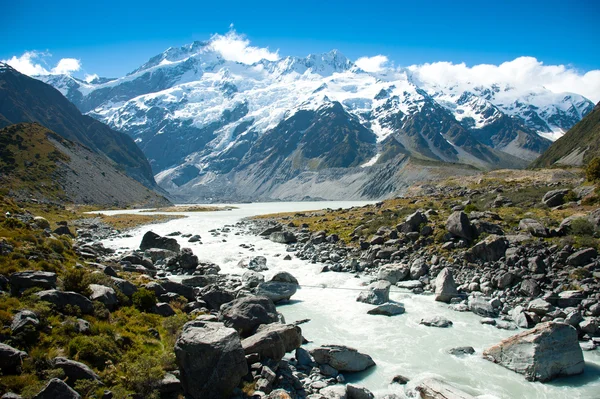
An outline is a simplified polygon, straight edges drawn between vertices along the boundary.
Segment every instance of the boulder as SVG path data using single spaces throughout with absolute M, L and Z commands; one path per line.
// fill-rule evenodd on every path
M 558 294 L 557 306 L 561 308 L 576 307 L 581 304 L 581 302 L 585 297 L 584 291 L 574 290 L 570 290 L 568 291 L 563 291 Z
M 566 261 L 568 265 L 575 266 L 583 266 L 589 264 L 592 260 L 598 256 L 598 252 L 593 248 L 587 248 L 576 252 L 569 256 Z
M 234 328 L 243 336 L 250 334 L 260 325 L 273 323 L 278 321 L 278 315 L 273 301 L 266 297 L 256 296 L 248 296 L 236 299 L 221 306 L 219 320 L 223 322 L 228 327 Z
M 205 287 L 200 291 L 199 298 L 205 302 L 210 308 L 215 310 L 219 310 L 223 304 L 233 301 L 235 298 L 234 292 L 228 290 L 217 285 L 218 284 L 214 284 Z
M 42 390 L 32 398 L 36 399 L 81 399 L 81 396 L 64 382 L 57 378 L 52 378 Z
M 498 311 L 493 307 L 488 298 L 477 296 L 470 296 L 468 299 L 468 303 L 469 309 L 474 313 L 480 316 L 494 318 L 498 316 Z
M 416 212 L 406 217 L 404 223 L 397 226 L 397 230 L 404 233 L 415 232 L 420 232 L 420 226 L 428 222 L 427 216 L 420 211 L 416 211 Z
M 23 361 L 27 357 L 27 353 L 26 353 L 11 346 L 6 344 L 0 343 L 0 370 L 2 373 L 2 375 L 6 375 L 15 373 L 19 371 Z
M 80 308 L 81 312 L 85 314 L 93 314 L 93 304 L 89 299 L 77 293 L 68 291 L 48 290 L 35 293 L 35 294 L 40 300 L 48 302 L 54 305 L 60 311 L 65 311 L 68 306 Z
M 22 310 L 15 315 L 12 320 L 10 328 L 13 335 L 35 331 L 39 325 L 39 319 L 37 315 L 33 312 L 29 310 Z
M 265 279 L 264 275 L 255 271 L 249 270 L 242 275 L 242 282 L 246 288 L 252 288 L 256 287 L 261 283 L 265 281 Z
M 446 224 L 446 228 L 449 232 L 455 236 L 471 241 L 475 238 L 475 230 L 471 224 L 467 215 L 467 214 L 461 211 L 456 211 L 451 214 L 447 220 Z
M 483 262 L 494 262 L 505 256 L 509 243 L 505 237 L 496 235 L 490 235 L 475 245 L 469 250 L 470 256 L 473 260 L 479 260 Z
M 540 297 L 529 302 L 528 307 L 527 305 L 527 310 L 536 314 L 540 316 L 543 316 L 553 311 L 554 310 L 554 306 Z
M 435 301 L 450 303 L 451 299 L 459 296 L 456 284 L 454 280 L 453 275 L 451 269 L 446 267 L 439 273 L 435 280 Z
M 563 323 L 547 322 L 539 324 L 532 329 L 510 337 L 485 350 L 483 354 L 485 358 L 516 372 L 525 375 L 526 380 L 546 382 L 560 376 L 566 376 L 580 374 L 584 372 L 584 363 L 583 354 L 578 342 L 577 330 L 571 326 Z
M 234 389 L 241 381 L 242 377 L 248 373 L 248 367 L 239 336 L 234 329 L 226 327 L 220 323 L 199 322 L 193 321 L 186 324 L 176 342 L 175 349 L 176 360 L 180 371 L 180 378 L 185 395 L 194 399 L 218 399 L 229 396 Z
M 375 397 L 372 392 L 365 388 L 352 384 L 347 384 L 346 386 L 346 390 L 347 398 L 350 399 L 374 399 Z
M 91 369 L 86 365 L 82 363 L 62 357 L 56 357 L 50 362 L 54 368 L 59 368 L 63 370 L 65 377 L 67 377 L 66 381 L 70 386 L 74 387 L 76 382 L 80 380 L 87 380 L 100 381 L 99 376 Z
M 118 305 L 118 300 L 115 292 L 113 288 L 102 285 L 94 284 L 90 284 L 89 287 L 92 292 L 89 298 L 93 301 L 98 301 L 104 304 L 108 309 L 112 309 Z
M 521 220 L 518 227 L 522 231 L 527 232 L 531 234 L 536 237 L 548 237 L 548 231 L 546 227 L 540 222 L 534 219 L 527 218 Z
M 383 280 L 379 280 L 372 283 L 368 286 L 368 291 L 362 291 L 357 298 L 357 301 L 374 305 L 380 305 L 389 302 L 389 293 L 391 284 L 387 281 Z
M 59 225 L 53 232 L 53 233 L 60 236 L 65 235 L 67 235 L 71 237 L 74 237 L 73 233 L 70 230 L 68 226 L 64 225 Z
M 559 189 L 557 190 L 553 190 L 548 192 L 543 196 L 542 201 L 545 204 L 550 207 L 553 207 L 561 205 L 564 203 L 564 196 L 570 191 L 567 189 Z
M 419 393 L 421 399 L 475 399 L 475 397 L 445 382 L 435 378 L 427 378 L 420 382 L 418 386 L 414 389 Z
M 164 289 L 167 292 L 175 293 L 184 297 L 189 301 L 194 301 L 196 298 L 195 291 L 193 287 L 176 282 L 170 280 L 166 278 L 157 281 Z
M 25 271 L 13 273 L 10 278 L 11 291 L 13 295 L 18 295 L 23 291 L 30 288 L 52 289 L 56 287 L 57 277 L 56 273 L 40 271 Z
M 289 232 L 284 232 L 280 231 L 278 232 L 274 232 L 269 235 L 269 239 L 272 241 L 277 243 L 288 244 L 297 242 L 297 238 L 296 237 L 293 233 Z
M 198 256 L 194 255 L 192 249 L 188 248 L 183 248 L 177 256 L 177 261 L 180 267 L 187 270 L 191 270 L 196 269 L 199 263 Z
M 180 246 L 176 239 L 167 237 L 162 237 L 151 231 L 147 231 L 143 237 L 140 246 L 140 250 L 144 251 L 153 248 L 163 249 L 175 252 L 180 252 Z
M 258 285 L 257 289 L 256 294 L 261 296 L 265 296 L 271 299 L 275 303 L 288 300 L 296 293 L 297 289 L 297 284 L 274 281 L 267 281 L 269 282 L 264 282 Z
M 475 353 L 475 351 L 473 347 L 469 346 L 464 346 L 462 347 L 457 347 L 449 349 L 447 352 L 452 355 L 455 356 L 471 355 Z
M 435 316 L 431 317 L 422 318 L 419 324 L 423 324 L 423 325 L 432 327 L 445 328 L 449 327 L 453 325 L 452 321 L 449 320 L 441 316 Z
M 327 364 L 340 372 L 356 372 L 365 370 L 375 365 L 375 363 L 370 356 L 359 352 L 355 349 L 339 345 L 325 345 L 311 350 L 310 353 L 318 364 Z
M 267 259 L 263 256 L 258 256 L 251 258 L 246 267 L 243 262 L 242 265 L 253 271 L 258 272 L 264 271 L 268 270 L 267 263 Z
M 50 228 L 50 224 L 48 220 L 43 217 L 39 216 L 35 216 L 33 219 L 34 222 L 39 228 L 44 229 L 48 229 Z
M 400 264 L 392 264 L 383 266 L 378 270 L 377 277 L 378 280 L 385 280 L 391 283 L 391 284 L 395 284 L 400 281 L 404 280 L 409 274 L 409 268 L 404 265 Z
M 522 295 L 530 297 L 534 297 L 538 296 L 541 292 L 541 289 L 538 283 L 533 279 L 526 279 L 521 282 L 520 286 L 519 291 Z
M 393 302 L 388 302 L 369 310 L 367 313 L 371 315 L 377 315 L 392 316 L 402 314 L 405 312 L 405 308 L 401 304 Z
M 284 271 L 279 271 L 281 272 L 278 272 L 272 277 L 270 281 L 286 283 L 292 284 L 299 285 L 298 281 L 293 275 L 288 272 Z
M 175 315 L 176 313 L 171 306 L 167 303 L 163 302 L 160 302 L 155 305 L 153 309 L 153 313 L 157 314 L 163 317 L 169 317 Z
M 423 258 L 418 258 L 413 261 L 413 262 L 410 268 L 410 279 L 412 280 L 416 280 L 425 275 L 429 272 L 429 268 L 425 262 Z
M 111 279 L 113 283 L 122 293 L 128 297 L 131 297 L 137 290 L 137 286 L 134 284 L 124 279 L 123 279 L 116 277 L 111 277 Z
M 296 325 L 292 324 L 283 324 L 276 323 L 261 326 L 255 334 L 247 338 L 242 341 L 242 346 L 246 355 L 254 353 L 258 354 L 262 360 L 268 358 L 278 361 L 282 359 L 286 352 L 290 352 L 300 347 L 303 342 L 301 328 Z

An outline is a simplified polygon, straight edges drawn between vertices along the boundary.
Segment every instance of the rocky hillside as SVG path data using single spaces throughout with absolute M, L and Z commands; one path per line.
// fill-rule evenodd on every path
M 462 164 L 484 170 L 502 167 L 524 167 L 552 144 L 546 137 L 556 138 L 571 127 L 594 107 L 588 99 L 573 93 L 554 93 L 543 87 L 532 90 L 496 84 L 485 87 L 467 83 L 442 85 L 423 80 L 408 68 L 385 68 L 378 72 L 365 72 L 338 51 L 310 55 L 305 58 L 289 57 L 274 61 L 262 60 L 250 65 L 225 59 L 208 41 L 166 50 L 124 77 L 86 82 L 68 76 L 52 75 L 38 77 L 58 89 L 83 112 L 134 138 L 151 162 L 159 185 L 186 200 L 243 198 L 301 199 L 304 195 L 289 190 L 290 183 L 303 174 L 303 180 L 327 181 L 330 192 L 324 192 L 321 197 L 339 199 L 342 192 L 356 198 L 378 198 L 392 195 L 403 182 L 390 179 L 379 185 L 380 190 L 365 192 L 358 183 L 353 190 L 337 181 L 369 180 L 386 161 L 396 165 L 407 155 L 421 160 L 445 163 L 447 168 Z M 325 126 L 336 131 L 337 145 L 349 162 L 331 159 L 331 148 L 310 146 L 311 137 L 301 138 L 312 122 L 312 134 Z M 290 156 L 271 165 L 272 149 L 286 148 Z M 371 137 L 365 141 L 356 141 L 346 134 L 354 131 Z M 235 188 L 245 185 L 261 188 L 257 193 Z M 282 164 L 293 165 L 292 172 L 281 171 Z M 394 146 L 401 156 L 388 150 Z
M 554 165 L 566 165 L 581 166 L 586 164 L 595 157 L 600 157 L 600 102 L 592 111 L 573 127 L 562 137 L 551 145 L 551 147 L 532 163 L 531 167 L 548 167 Z
M 91 117 L 84 115 L 57 90 L 49 85 L 20 73 L 6 64 L 0 63 L 0 127 L 23 122 L 37 122 L 56 132 L 65 139 L 82 144 L 111 161 L 115 167 L 121 168 L 130 176 L 150 188 L 156 188 L 151 168 L 143 153 L 127 135 L 120 133 Z
M 0 128 L 0 180 L 3 192 L 24 201 L 51 202 L 100 205 L 105 207 L 162 206 L 169 204 L 168 200 L 129 176 L 122 170 L 116 168 L 113 162 L 82 145 L 68 140 L 37 123 L 23 123 Z

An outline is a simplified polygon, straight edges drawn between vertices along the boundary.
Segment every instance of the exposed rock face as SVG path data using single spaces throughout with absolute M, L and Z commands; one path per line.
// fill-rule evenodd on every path
M 89 288 L 93 292 L 90 296 L 90 300 L 94 301 L 98 301 L 104 304 L 108 309 L 112 309 L 118 304 L 118 300 L 115 292 L 113 288 L 101 285 L 95 284 L 90 284 Z
M 65 399 L 81 399 L 81 396 L 64 382 L 57 378 L 52 378 L 48 383 L 33 399 L 58 399 L 56 398 Z
M 74 292 L 53 290 L 45 290 L 47 291 L 42 291 L 35 294 L 40 300 L 49 302 L 57 307 L 60 311 L 64 311 L 67 306 L 72 306 L 79 307 L 82 313 L 87 314 L 93 313 L 93 306 L 91 301 L 82 295 Z
M 176 239 L 167 237 L 162 237 L 152 231 L 148 231 L 143 237 L 140 246 L 140 250 L 144 251 L 151 248 L 156 248 L 163 249 L 175 252 L 180 252 L 180 246 Z
M 452 273 L 451 269 L 445 268 L 437 275 L 435 282 L 435 300 L 441 302 L 450 303 L 451 299 L 458 296 L 458 291 Z
M 475 399 L 475 397 L 460 390 L 439 379 L 429 378 L 424 380 L 416 387 L 416 391 L 419 392 L 421 399 Z
M 370 356 L 359 352 L 355 349 L 339 345 L 329 345 L 316 348 L 310 351 L 310 353 L 318 364 L 326 364 L 341 372 L 356 372 L 364 370 L 375 365 L 375 363 Z
M 532 381 L 549 381 L 560 376 L 574 375 L 583 373 L 584 367 L 583 353 L 578 343 L 578 338 L 576 329 L 566 324 L 552 322 L 540 323 L 532 329 L 510 337 L 485 350 L 483 354 L 485 358 L 501 365 L 520 374 L 524 374 L 526 379 Z
M 368 287 L 368 291 L 362 291 L 358 297 L 356 301 L 375 305 L 380 305 L 389 302 L 389 293 L 391 285 L 389 281 L 380 280 L 370 284 Z
M 248 373 L 248 367 L 238 334 L 235 330 L 227 327 L 220 323 L 205 323 L 192 321 L 185 325 L 181 334 L 178 338 L 175 345 L 175 354 L 181 374 L 181 381 L 185 394 L 194 399 L 219 399 L 223 397 L 227 397 L 240 382 L 242 377 Z
M 554 190 L 547 192 L 544 196 L 542 200 L 543 203 L 550 207 L 554 207 L 560 205 L 564 203 L 564 196 L 570 191 L 567 189 L 560 189 L 558 190 Z
M 475 230 L 471 224 L 468 217 L 464 212 L 460 211 L 456 211 L 451 214 L 446 223 L 446 229 L 452 234 L 470 241 L 475 238 Z
M 44 289 L 52 289 L 56 287 L 57 278 L 56 273 L 39 271 L 25 271 L 13 273 L 10 278 L 11 291 L 13 295 L 17 295 L 22 291 L 26 289 L 36 287 Z
M 378 280 L 385 280 L 391 283 L 391 284 L 395 284 L 400 281 L 404 280 L 409 274 L 409 268 L 403 265 L 399 264 L 389 264 L 381 267 L 378 271 L 377 276 Z
M 69 385 L 74 387 L 76 382 L 83 379 L 88 380 L 99 380 L 98 375 L 86 365 L 82 363 L 62 357 L 57 357 L 52 360 L 52 364 L 55 368 L 59 368 L 63 370 L 67 379 L 66 381 Z
M 262 326 L 258 329 L 257 333 L 247 338 L 242 341 L 242 346 L 246 354 L 250 354 L 255 353 L 259 355 L 261 359 L 269 358 L 278 361 L 288 352 L 290 352 L 300 347 L 302 343 L 302 333 L 300 327 L 292 324 L 283 324 L 275 323 Z
M 548 231 L 546 227 L 541 223 L 534 219 L 525 218 L 527 219 L 522 219 L 519 223 L 519 229 L 523 231 L 528 232 L 536 237 L 548 237 Z
M 509 245 L 508 240 L 502 236 L 490 235 L 471 248 L 470 253 L 473 258 L 484 261 L 491 262 L 496 261 L 504 257 Z
M 3 375 L 10 374 L 16 372 L 21 366 L 23 359 L 28 356 L 26 353 L 6 344 L 0 343 L 0 371 L 2 371 Z
M 237 330 L 243 336 L 252 333 L 260 325 L 273 323 L 278 321 L 278 315 L 274 303 L 268 297 L 252 296 L 243 297 L 222 305 L 220 311 L 220 319 L 227 327 L 231 327 Z

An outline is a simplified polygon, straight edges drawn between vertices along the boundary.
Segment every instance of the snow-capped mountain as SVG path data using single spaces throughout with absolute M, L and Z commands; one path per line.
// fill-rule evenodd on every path
M 295 198 L 301 193 L 288 188 L 291 182 L 305 188 L 314 183 L 308 176 L 334 174 L 339 182 L 341 170 L 362 182 L 354 188 L 353 197 L 384 195 L 397 189 L 397 184 L 379 182 L 377 191 L 362 178 L 369 174 L 377 174 L 393 163 L 404 162 L 407 158 L 488 168 L 524 165 L 535 158 L 551 144 L 547 138 L 557 138 L 593 108 L 593 103 L 580 95 L 572 93 L 555 93 L 542 87 L 534 91 L 495 84 L 487 87 L 466 83 L 441 85 L 424 82 L 408 68 L 387 68 L 377 72 L 366 72 L 336 50 L 303 58 L 287 57 L 275 61 L 264 59 L 249 65 L 227 59 L 208 41 L 166 50 L 124 77 L 86 82 L 64 75 L 51 75 L 39 77 L 58 89 L 84 112 L 133 137 L 149 159 L 160 186 L 190 198 L 222 197 L 225 191 L 251 198 Z

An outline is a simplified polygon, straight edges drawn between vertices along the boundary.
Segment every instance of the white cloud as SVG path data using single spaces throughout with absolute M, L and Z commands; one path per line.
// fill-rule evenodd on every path
M 356 60 L 355 63 L 358 67 L 367 72 L 379 72 L 385 69 L 389 61 L 387 56 L 381 55 L 377 55 L 372 57 L 362 57 Z
M 422 65 L 413 65 L 407 68 L 421 85 L 446 86 L 456 85 L 465 89 L 481 85 L 488 86 L 495 83 L 504 86 L 516 87 L 524 91 L 530 91 L 544 87 L 556 93 L 565 92 L 571 92 L 583 95 L 594 102 L 600 101 L 600 70 L 594 70 L 583 73 L 574 68 L 563 65 L 545 65 L 533 57 L 519 57 L 514 60 L 506 62 L 499 65 L 481 64 L 470 67 L 463 63 L 457 64 L 446 62 L 427 63 Z
M 48 64 L 46 60 L 52 55 L 47 52 L 31 51 L 27 51 L 18 57 L 14 56 L 7 60 L 3 60 L 1 61 L 11 66 L 20 72 L 29 76 L 57 74 L 70 74 L 79 71 L 81 68 L 81 64 L 80 60 L 72 58 L 66 58 L 60 59 L 54 68 L 48 69 L 47 66 Z
M 96 74 L 86 74 L 84 78 L 84 80 L 88 83 L 90 83 L 96 79 L 97 79 L 100 77 Z
M 230 30 L 227 34 L 223 35 L 216 34 L 211 37 L 210 45 L 213 50 L 221 54 L 221 55 L 225 60 L 240 62 L 246 64 L 252 64 L 264 59 L 271 61 L 275 61 L 280 58 L 278 51 L 272 52 L 267 48 L 263 48 L 250 46 L 250 42 L 245 36 L 237 34 L 234 30 Z

